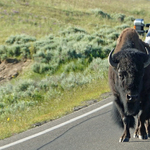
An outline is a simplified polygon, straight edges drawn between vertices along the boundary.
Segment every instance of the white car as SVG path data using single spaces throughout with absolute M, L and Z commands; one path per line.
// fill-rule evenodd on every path
M 149 27 L 148 31 L 145 32 L 147 32 L 145 40 L 145 43 L 148 43 L 150 46 L 150 24 L 146 24 L 146 27 Z
M 148 43 L 150 46 L 150 29 L 149 29 L 145 39 L 145 43 Z
M 146 34 L 145 43 L 148 43 L 150 46 L 150 24 L 144 24 L 144 20 L 142 19 L 135 19 L 134 22 L 134 29 L 140 34 L 144 35 L 144 33 L 148 33 Z M 148 30 L 144 30 L 144 27 L 149 27 L 149 29 Z

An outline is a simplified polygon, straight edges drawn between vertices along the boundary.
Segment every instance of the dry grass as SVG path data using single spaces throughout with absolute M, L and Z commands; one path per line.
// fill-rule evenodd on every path
M 107 1 L 101 0 L 85 0 L 87 1 L 80 0 L 74 1 L 76 0 L 46 0 L 48 1 L 41 0 L 37 1 L 33 0 L 29 1 L 30 0 L 25 0 L 25 2 L 21 0 L 12 0 L 14 1 L 7 0 L 10 2 L 4 1 L 6 0 L 1 0 L 0 5 L 0 20 L 1 18 L 0 27 L 1 28 L 0 35 L 0 43 L 4 43 L 7 38 L 11 35 L 20 34 L 25 33 L 39 38 L 51 33 L 57 33 L 65 27 L 71 25 L 75 26 L 79 26 L 89 31 L 92 31 L 93 25 L 104 24 L 113 25 L 111 21 L 107 20 L 104 20 L 96 18 L 91 14 L 91 10 L 94 9 L 99 8 L 103 10 L 108 13 L 113 14 L 117 13 L 124 14 L 127 16 L 135 16 L 135 18 L 143 18 L 147 21 L 149 21 L 149 14 L 150 16 L 149 7 L 150 1 L 142 0 L 131 1 L 129 0 L 126 1 L 122 0 L 112 0 L 114 1 L 106 0 Z

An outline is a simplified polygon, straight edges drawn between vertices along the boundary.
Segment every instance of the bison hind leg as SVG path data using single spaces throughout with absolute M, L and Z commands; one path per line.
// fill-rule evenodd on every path
M 146 127 L 147 137 L 150 138 L 150 119 L 149 119 L 147 120 L 146 121 L 145 125 Z

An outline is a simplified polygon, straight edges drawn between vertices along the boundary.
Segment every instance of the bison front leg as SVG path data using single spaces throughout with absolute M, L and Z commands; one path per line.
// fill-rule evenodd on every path
M 122 136 L 120 137 L 119 142 L 128 142 L 130 138 L 129 124 L 130 120 L 128 117 L 123 117 L 122 122 L 123 120 L 124 127 L 124 131 Z
M 130 138 L 130 130 L 129 132 L 130 125 L 129 127 L 130 123 L 130 117 L 125 115 L 123 111 L 123 107 L 119 101 L 118 100 L 117 98 L 114 102 L 115 105 L 121 117 L 124 127 L 124 131 L 122 136 L 120 137 L 119 142 L 128 142 Z
M 137 121 L 137 125 L 135 131 L 133 135 L 133 138 L 138 138 L 139 135 L 138 134 L 139 127 L 140 123 L 138 118 Z
M 138 134 L 139 136 L 138 135 L 139 139 L 147 139 L 148 138 L 147 135 L 145 127 L 143 120 L 142 122 L 140 122 Z
M 149 122 L 147 122 L 146 127 L 145 129 L 145 123 L 146 123 L 144 118 L 145 118 L 143 114 L 144 113 L 141 113 L 138 118 L 138 122 L 137 127 L 136 129 L 133 137 L 136 138 L 136 137 L 140 139 L 147 139 L 148 137 L 147 133 L 146 132 L 146 131 L 149 132 Z

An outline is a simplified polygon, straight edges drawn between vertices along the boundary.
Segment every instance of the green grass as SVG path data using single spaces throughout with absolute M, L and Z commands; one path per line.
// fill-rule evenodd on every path
M 93 83 L 89 85 L 84 86 L 77 89 L 74 89 L 70 91 L 65 92 L 56 98 L 54 99 L 49 99 L 49 95 L 46 95 L 47 99 L 47 100 L 43 102 L 32 108 L 28 108 L 23 111 L 20 111 L 16 112 L 16 115 L 13 115 L 9 114 L 4 116 L 0 118 L 1 123 L 1 127 L 0 138 L 2 139 L 6 137 L 14 135 L 16 133 L 24 131 L 34 126 L 32 125 L 38 122 L 47 121 L 49 121 L 58 118 L 62 117 L 62 116 L 72 112 L 74 107 L 82 104 L 82 102 L 88 100 L 92 99 L 96 99 L 100 100 L 99 96 L 103 93 L 108 92 L 109 90 L 107 82 L 107 80 L 102 81 L 104 82 L 98 81 L 93 81 Z M 101 89 L 103 90 L 98 90 Z M 23 112 L 25 111 L 26 113 Z
M 150 2 L 148 1 L 139 0 L 135 2 L 127 0 L 126 3 L 122 0 L 118 1 L 111 1 L 111 6 L 109 1 L 96 0 L 94 1 L 87 0 L 84 2 L 81 0 L 74 1 L 74 0 L 65 1 L 57 0 L 50 0 L 46 1 L 40 0 L 38 2 L 34 0 L 29 1 L 25 1 L 18 0 L 20 1 L 12 0 L 14 1 L 9 1 L 2 0 L 0 7 L 0 15 L 1 21 L 0 26 L 1 30 L 0 39 L 0 43 L 4 43 L 7 38 L 11 35 L 21 34 L 23 33 L 35 36 L 38 38 L 42 37 L 51 33 L 57 33 L 61 30 L 69 25 L 81 27 L 89 31 L 87 32 L 92 32 L 95 27 L 100 25 L 107 24 L 112 26 L 121 23 L 117 22 L 113 22 L 106 19 L 103 19 L 96 17 L 92 14 L 92 10 L 99 8 L 106 12 L 110 14 L 124 14 L 127 16 L 134 16 L 139 18 L 142 17 L 148 21 L 149 17 L 149 12 L 147 12 L 147 7 Z
M 143 18 L 147 24 L 148 23 L 150 13 L 148 8 L 150 1 L 146 0 L 127 1 L 121 0 L 104 0 L 93 0 L 95 1 L 87 0 L 86 1 L 80 0 L 29 0 L 1 0 L 0 3 L 0 59 L 2 61 L 8 58 L 26 59 L 30 59 L 31 63 L 18 77 L 0 87 L 0 139 L 8 137 L 31 128 L 34 123 L 39 122 L 53 120 L 73 111 L 73 107 L 80 105 L 87 100 L 96 98 L 98 99 L 101 94 L 109 91 L 107 76 L 108 68 L 107 56 L 111 49 L 115 47 L 117 38 L 122 30 L 127 27 L 133 27 L 133 22 L 134 18 Z

